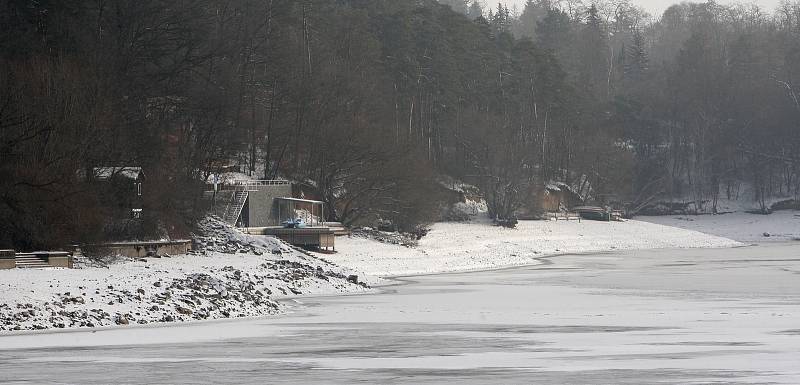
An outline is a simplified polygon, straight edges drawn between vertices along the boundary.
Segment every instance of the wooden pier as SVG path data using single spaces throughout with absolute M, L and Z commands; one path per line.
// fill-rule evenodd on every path
M 247 234 L 272 236 L 282 240 L 287 243 L 296 246 L 335 250 L 335 234 L 334 230 L 328 227 L 287 228 L 281 227 L 264 227 L 260 228 L 251 228 L 241 229 Z

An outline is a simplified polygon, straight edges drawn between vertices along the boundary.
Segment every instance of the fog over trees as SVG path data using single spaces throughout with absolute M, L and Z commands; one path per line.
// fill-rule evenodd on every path
M 800 1 L 786 2 L 775 12 L 753 6 L 724 6 L 713 3 L 680 3 L 653 18 L 626 0 L 596 2 L 532 0 L 519 12 L 469 1 L 397 0 L 118 0 L 6 0 L 0 6 L 0 247 L 38 248 L 112 237 L 119 214 L 103 203 L 104 193 L 81 172 L 98 167 L 140 166 L 147 177 L 143 224 L 132 235 L 138 237 L 182 234 L 201 210 L 205 179 L 233 161 L 255 178 L 285 178 L 314 186 L 328 207 L 327 219 L 362 224 L 380 218 L 406 230 L 439 218 L 441 205 L 448 198 L 439 181 L 445 176 L 478 186 L 495 218 L 510 219 L 522 210 L 535 211 L 535 198 L 547 183 L 563 182 L 591 202 L 616 205 L 634 211 L 655 199 L 688 199 L 714 211 L 719 198 L 736 199 L 747 185 L 765 208 L 769 196 L 800 196 Z

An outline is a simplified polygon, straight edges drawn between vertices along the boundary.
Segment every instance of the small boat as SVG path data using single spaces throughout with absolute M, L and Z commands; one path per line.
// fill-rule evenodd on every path
M 612 217 L 611 210 L 600 207 L 594 206 L 579 206 L 581 207 L 576 207 L 571 211 L 577 212 L 583 219 L 601 221 L 611 221 Z
M 297 219 L 290 219 L 283 222 L 282 223 L 283 227 L 286 228 L 293 228 L 297 229 L 306 228 L 307 226 L 303 219 L 299 218 L 295 218 Z

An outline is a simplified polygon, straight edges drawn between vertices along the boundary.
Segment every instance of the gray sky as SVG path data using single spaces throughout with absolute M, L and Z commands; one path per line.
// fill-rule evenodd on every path
M 668 7 L 673 4 L 681 2 L 680 0 L 632 0 L 632 2 L 641 6 L 648 12 L 655 17 L 659 16 Z M 772 13 L 777 6 L 780 0 L 765 0 L 747 1 L 725 0 L 717 0 L 717 3 L 721 4 L 744 3 L 754 3 L 766 9 L 768 13 Z M 501 0 L 510 7 L 516 4 L 521 12 L 523 8 L 526 0 Z M 488 4 L 495 8 L 498 0 L 481 0 L 483 4 Z M 703 0 L 694 0 L 694 2 L 703 2 Z

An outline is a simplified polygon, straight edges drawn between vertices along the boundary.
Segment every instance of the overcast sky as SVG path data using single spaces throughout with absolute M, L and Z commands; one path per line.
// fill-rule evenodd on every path
M 673 4 L 681 2 L 680 0 L 670 1 L 672 0 L 631 0 L 635 3 L 646 9 L 649 13 L 655 17 L 659 16 L 668 7 Z M 767 9 L 768 13 L 772 13 L 777 6 L 780 0 L 768 0 L 746 1 L 718 0 L 716 1 L 721 4 L 742 3 L 755 3 L 762 7 Z M 523 8 L 526 0 L 502 0 L 510 7 L 516 4 L 521 12 Z M 497 0 L 482 0 L 482 4 L 491 4 L 493 8 L 496 8 Z M 695 0 L 695 2 L 703 2 L 703 0 Z

